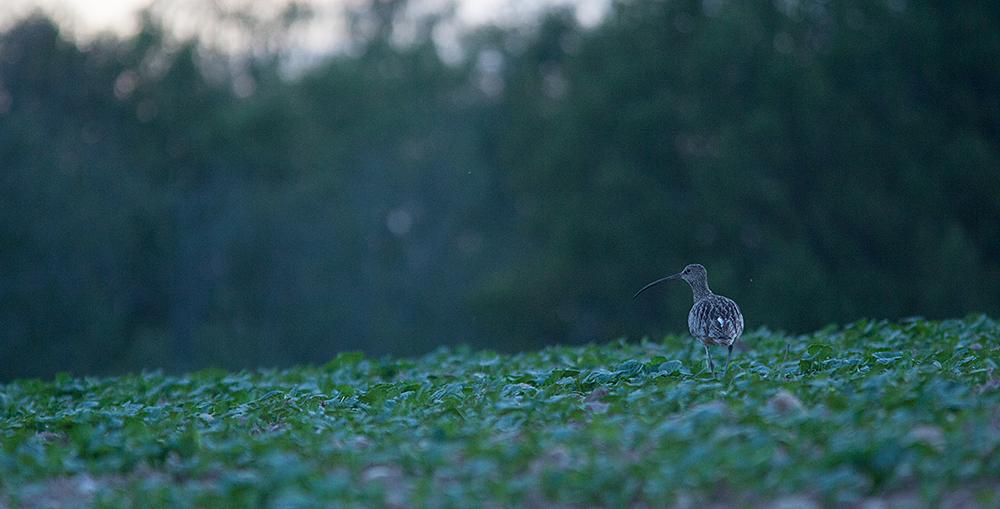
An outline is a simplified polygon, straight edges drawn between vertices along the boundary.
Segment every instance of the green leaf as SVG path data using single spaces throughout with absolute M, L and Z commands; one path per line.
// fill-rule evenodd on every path
M 684 364 L 679 360 L 674 360 L 666 361 L 660 364 L 658 371 L 665 374 L 672 374 L 678 372 Z

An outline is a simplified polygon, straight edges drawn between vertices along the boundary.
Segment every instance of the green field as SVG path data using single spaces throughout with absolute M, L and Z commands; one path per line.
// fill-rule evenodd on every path
M 210 369 L 179 377 L 153 373 L 103 378 L 60 376 L 54 381 L 23 380 L 0 386 L 0 507 L 836 507 L 994 507 L 1000 504 L 1000 326 L 983 315 L 962 320 L 882 322 L 862 321 L 796 337 L 762 329 L 745 334 L 725 381 L 710 379 L 702 348 L 687 336 L 670 336 L 661 341 L 620 341 L 581 347 L 555 347 L 512 355 L 447 348 L 416 359 L 369 359 L 360 354 L 342 354 L 324 366 L 233 373 Z

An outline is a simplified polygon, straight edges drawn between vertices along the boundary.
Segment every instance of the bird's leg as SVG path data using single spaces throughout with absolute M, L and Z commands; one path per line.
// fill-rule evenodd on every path
M 709 346 L 705 345 L 706 353 L 708 360 L 713 379 L 715 378 L 714 364 L 708 347 Z
M 725 378 L 730 362 L 734 344 L 730 344 L 728 348 L 728 351 L 726 365 L 722 376 Z

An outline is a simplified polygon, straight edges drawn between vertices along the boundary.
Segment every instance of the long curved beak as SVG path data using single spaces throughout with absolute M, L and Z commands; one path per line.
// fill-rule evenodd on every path
M 664 281 L 675 279 L 679 278 L 682 274 L 681 272 L 677 274 L 662 278 L 648 284 L 638 291 L 633 297 L 633 299 L 645 290 L 652 286 Z

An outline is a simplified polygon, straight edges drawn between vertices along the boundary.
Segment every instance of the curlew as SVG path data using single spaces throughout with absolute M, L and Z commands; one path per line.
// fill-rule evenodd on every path
M 634 298 L 648 288 L 660 282 L 681 278 L 689 284 L 693 292 L 694 303 L 688 315 L 688 323 L 690 332 L 705 348 L 713 378 L 715 377 L 714 364 L 708 346 L 728 346 L 726 366 L 723 373 L 724 379 L 731 359 L 734 342 L 743 334 L 744 321 L 741 311 L 735 302 L 728 298 L 712 293 L 708 286 L 706 269 L 701 264 L 690 264 L 680 273 L 657 280 L 640 289 L 633 297 Z

